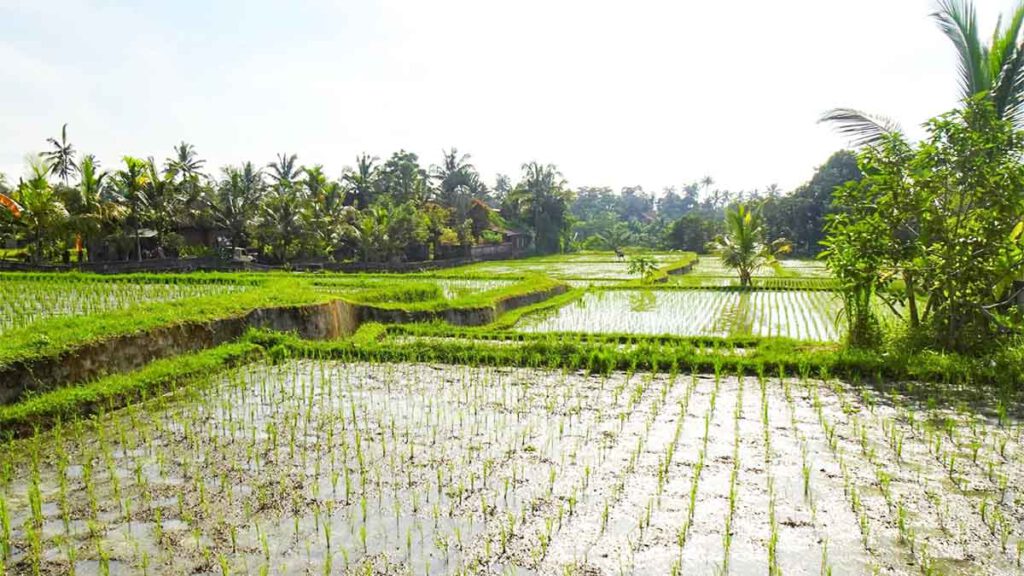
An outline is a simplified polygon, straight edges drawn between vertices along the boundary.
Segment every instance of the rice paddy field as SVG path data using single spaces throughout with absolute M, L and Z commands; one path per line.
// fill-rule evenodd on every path
M 742 336 L 783 337 L 806 340 L 837 341 L 841 334 L 836 322 L 841 304 L 834 293 L 821 291 L 768 291 L 660 290 L 609 290 L 588 292 L 579 299 L 556 310 L 545 311 L 523 318 L 518 325 L 519 329 L 528 332 L 579 332 L 693 336 Z
M 206 322 L 218 305 L 237 315 L 241 301 L 268 308 L 343 299 L 355 306 L 429 304 L 432 309 L 489 306 L 508 309 L 490 325 L 366 323 L 337 340 L 311 341 L 259 330 L 229 344 L 87 379 L 51 382 L 0 407 L 0 575 L 215 574 L 483 575 L 756 574 L 1021 574 L 1024 554 L 1024 425 L 1019 394 L 981 391 L 961 383 L 887 378 L 874 369 L 835 375 L 832 361 L 843 339 L 834 284 L 818 262 L 789 261 L 759 276 L 753 289 L 738 290 L 719 261 L 703 257 L 694 270 L 652 285 L 641 284 L 612 254 L 582 254 L 411 274 L 259 274 L 121 277 L 0 275 L 0 379 L 25 365 L 66 361 L 77 348 L 47 349 L 53 317 L 95 339 L 103 326 L 162 321 L 163 303 L 206 303 L 180 322 Z M 660 265 L 678 261 L 679 254 L 663 254 Z M 538 297 L 532 285 L 558 289 Z
M 144 304 L 189 299 L 209 295 L 244 291 L 249 287 L 243 283 L 236 284 L 225 282 L 156 282 L 149 280 L 134 281 L 130 278 L 115 282 L 83 279 L 75 276 L 33 277 L 16 275 L 0 277 L 0 335 L 12 329 L 24 327 L 44 319 L 56 317 L 87 316 L 125 309 Z
M 636 279 L 635 275 L 629 273 L 626 264 L 627 260 L 619 258 L 612 253 L 588 253 L 590 254 L 566 255 L 554 257 L 538 257 L 515 261 L 497 261 L 474 264 L 459 270 L 459 274 L 467 273 L 478 276 L 502 276 L 529 273 L 539 273 L 559 279 L 574 281 L 578 283 L 612 283 Z M 683 253 L 661 252 L 648 254 L 658 266 L 665 265 L 680 259 Z
M 140 573 L 303 574 L 307 573 L 524 574 L 917 573 L 922 566 L 940 573 L 1018 574 L 1024 505 L 1016 489 L 1022 479 L 1021 422 L 935 408 L 922 410 L 897 390 L 858 390 L 836 380 L 691 374 L 614 373 L 604 376 L 510 368 L 295 360 L 277 365 L 258 363 L 200 382 L 169 397 L 70 425 L 4 448 L 0 493 L 4 559 L 10 573 Z

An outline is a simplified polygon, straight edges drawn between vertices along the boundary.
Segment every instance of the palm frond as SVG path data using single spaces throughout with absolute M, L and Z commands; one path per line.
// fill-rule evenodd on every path
M 819 119 L 819 123 L 829 123 L 835 125 L 836 131 L 850 139 L 850 144 L 856 147 L 873 145 L 878 143 L 887 136 L 902 133 L 902 127 L 894 120 L 884 116 L 871 114 L 849 108 L 836 108 L 827 112 Z
M 990 54 L 990 66 L 994 71 L 995 84 L 991 96 L 998 115 L 1002 118 L 1012 121 L 1019 126 L 1024 118 L 1024 43 L 1020 43 L 1019 37 L 1024 23 L 1024 1 L 1020 1 L 1014 11 L 1010 23 L 1006 30 L 996 29 Z
M 992 86 L 992 78 L 989 73 L 988 62 L 988 50 L 981 41 L 973 2 L 969 0 L 940 0 L 938 4 L 939 8 L 932 16 L 938 23 L 941 30 L 953 43 L 959 58 L 958 66 L 960 77 L 961 94 L 964 99 L 974 96 L 981 92 L 990 90 Z

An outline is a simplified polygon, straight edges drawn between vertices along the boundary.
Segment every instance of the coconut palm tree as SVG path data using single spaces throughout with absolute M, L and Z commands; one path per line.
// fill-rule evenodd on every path
M 60 140 L 51 137 L 46 140 L 52 147 L 50 151 L 39 154 L 47 163 L 49 167 L 49 173 L 60 178 L 66 186 L 69 178 L 73 174 L 78 172 L 78 167 L 75 161 L 75 151 L 73 145 L 67 140 L 67 124 L 65 123 L 62 128 Z
M 713 240 L 708 249 L 718 254 L 722 259 L 724 264 L 737 270 L 741 286 L 747 287 L 751 285 L 752 275 L 758 270 L 775 262 L 777 256 L 789 252 L 790 248 L 789 243 L 782 238 L 767 244 L 764 237 L 764 223 L 759 211 L 741 203 L 726 211 L 726 232 Z
M 203 176 L 202 170 L 205 164 L 205 160 L 199 158 L 194 146 L 183 141 L 178 145 L 174 147 L 174 156 L 165 159 L 165 170 L 171 180 L 183 192 L 186 205 L 193 205 L 198 198 L 200 189 L 199 185 Z
M 372 157 L 366 154 L 357 156 L 356 169 L 346 169 L 341 179 L 348 188 L 346 204 L 352 205 L 361 210 L 370 205 L 375 199 L 380 172 L 376 163 L 380 160 L 376 157 Z
M 122 158 L 126 168 L 115 172 L 115 185 L 117 193 L 123 203 L 128 207 L 130 224 L 133 228 L 136 247 L 136 256 L 138 261 L 142 261 L 141 237 L 142 218 L 149 206 L 150 169 L 150 162 L 137 158 L 126 156 Z
M 247 162 L 241 168 L 229 167 L 223 169 L 224 178 L 218 185 L 209 205 L 216 226 L 226 232 L 233 246 L 238 247 L 248 247 L 247 228 L 265 194 L 265 185 L 262 171 L 254 167 L 251 162 Z
M 969 0 L 940 0 L 936 11 L 932 15 L 942 31 L 953 44 L 957 52 L 960 96 L 964 100 L 981 95 L 990 101 L 998 117 L 1011 121 L 1018 127 L 1024 127 L 1024 41 L 1020 38 L 1024 21 L 1024 0 L 1019 1 L 1006 23 L 1000 18 L 989 43 L 985 42 L 979 28 L 974 3 Z M 870 114 L 853 108 L 836 108 L 823 115 L 820 121 L 835 124 L 837 131 L 851 139 L 851 143 L 856 146 L 877 144 L 888 135 L 903 133 L 897 122 L 885 116 Z
M 569 223 L 567 219 L 568 207 L 572 197 L 561 174 L 553 164 L 543 165 L 536 162 L 530 162 L 522 165 L 523 174 L 521 182 L 510 194 L 510 201 L 515 206 L 518 218 L 528 225 L 532 227 L 535 237 L 535 246 L 540 253 L 553 253 L 559 250 L 563 236 L 568 229 Z
M 51 168 L 45 161 L 32 162 L 30 179 L 20 181 L 16 194 L 20 211 L 17 222 L 25 228 L 34 245 L 33 261 L 42 262 L 44 242 L 58 233 L 68 216 L 67 211 L 46 178 Z
M 71 229 L 82 239 L 91 256 L 93 256 L 97 238 L 105 228 L 124 216 L 124 207 L 103 194 L 104 184 L 108 176 L 107 172 L 100 170 L 98 162 L 93 155 L 85 155 L 80 164 L 80 179 L 71 209 L 72 213 L 70 220 Z
M 275 185 L 280 188 L 288 187 L 292 185 L 302 172 L 302 168 L 297 164 L 297 155 L 293 154 L 289 155 L 281 152 L 277 157 L 276 161 L 266 165 L 270 169 L 269 176 Z

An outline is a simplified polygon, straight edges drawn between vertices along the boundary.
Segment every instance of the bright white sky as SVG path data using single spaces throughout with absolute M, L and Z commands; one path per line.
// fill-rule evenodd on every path
M 934 0 L 613 0 L 294 0 L 287 2 L 268 0 L 0 0 L 0 170 L 14 180 L 24 172 L 24 155 L 43 149 L 65 121 L 78 151 L 95 153 L 109 169 L 125 154 L 162 159 L 183 139 L 195 145 L 210 169 L 247 160 L 269 163 L 277 152 L 297 153 L 304 164 L 321 164 L 335 177 L 363 151 L 383 158 L 401 147 L 418 153 L 425 166 L 440 161 L 442 147 L 468 152 L 489 183 L 498 171 L 517 178 L 523 161 L 556 163 L 571 185 L 641 186 L 653 191 L 712 175 L 718 186 L 733 189 L 763 188 L 774 182 L 788 190 L 806 180 L 844 141 L 815 120 L 830 107 L 851 106 L 892 116 L 917 136 L 919 123 L 954 106 L 958 95 L 954 50 L 929 17 Z M 978 0 L 977 4 L 987 37 L 999 12 L 1012 8 L 1008 0 Z

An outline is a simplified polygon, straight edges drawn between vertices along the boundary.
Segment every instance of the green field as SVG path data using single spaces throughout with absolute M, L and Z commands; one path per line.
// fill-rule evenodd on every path
M 429 322 L 385 324 L 365 321 L 351 336 L 318 342 L 259 330 L 222 346 L 153 361 L 137 370 L 57 383 L 0 406 L 0 573 L 21 574 L 368 574 L 706 574 L 1019 573 L 1024 544 L 1024 501 L 1015 488 L 1024 478 L 1024 424 L 1015 411 L 1016 391 L 962 386 L 942 358 L 907 360 L 846 351 L 835 285 L 819 262 L 790 260 L 756 275 L 753 288 L 740 289 L 718 260 L 703 256 L 692 270 L 669 273 L 691 255 L 658 253 L 659 277 L 644 283 L 612 254 L 594 253 L 498 262 L 416 274 L 218 274 L 99 276 L 72 274 L 0 274 L 0 369 L 18 370 L 22 362 L 60 362 L 89 345 L 182 323 L 205 324 L 258 310 L 341 301 L 370 312 L 435 313 Z M 443 319 L 500 308 L 491 324 L 453 325 Z M 944 385 L 918 386 L 919 378 Z

